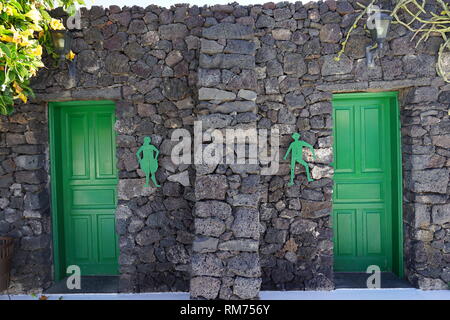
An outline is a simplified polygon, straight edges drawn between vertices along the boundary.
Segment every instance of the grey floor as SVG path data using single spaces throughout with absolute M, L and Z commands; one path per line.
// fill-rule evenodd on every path
M 348 272 L 335 272 L 334 275 L 335 285 L 336 289 L 367 289 L 367 280 L 370 275 L 366 273 Z M 394 274 L 390 272 L 381 272 L 381 289 L 406 288 L 413 288 L 413 286 L 405 280 L 400 279 Z
M 117 293 L 119 280 L 118 276 L 81 276 L 81 289 L 67 289 L 66 278 L 56 283 L 48 289 L 44 291 L 44 294 L 68 294 L 91 293 Z

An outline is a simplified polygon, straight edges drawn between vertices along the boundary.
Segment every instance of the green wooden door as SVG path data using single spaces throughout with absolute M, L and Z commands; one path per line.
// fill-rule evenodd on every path
M 382 271 L 393 271 L 393 224 L 395 207 L 393 200 L 398 198 L 393 196 L 397 189 L 396 170 L 392 168 L 395 162 L 392 156 L 395 129 L 391 118 L 395 115 L 392 95 L 368 94 L 347 94 L 333 96 L 334 144 L 334 165 L 333 216 L 334 238 L 334 271 L 365 271 L 369 265 L 378 265 Z
M 117 174 L 114 124 L 115 118 L 115 107 L 113 103 L 92 103 L 84 102 L 72 103 L 59 109 L 60 131 L 60 138 L 57 147 L 61 153 L 60 176 L 62 202 L 60 201 L 62 220 L 60 231 L 64 236 L 64 265 L 80 265 L 82 275 L 91 275 L 102 274 L 106 275 L 118 273 L 118 240 L 115 230 L 116 188 L 118 180 Z

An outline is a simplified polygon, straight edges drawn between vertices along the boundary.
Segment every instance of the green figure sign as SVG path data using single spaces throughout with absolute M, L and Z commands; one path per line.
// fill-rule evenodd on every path
M 311 179 L 308 164 L 303 159 L 303 147 L 306 147 L 310 149 L 312 153 L 315 161 L 316 157 L 315 152 L 313 146 L 306 142 L 299 139 L 301 134 L 295 133 L 291 135 L 294 140 L 290 145 L 283 159 L 286 160 L 287 156 L 291 151 L 291 163 L 290 167 L 291 167 L 290 181 L 288 185 L 290 186 L 294 185 L 295 169 L 296 163 L 300 163 L 305 167 L 307 178 L 310 183 L 314 179 Z
M 145 187 L 149 187 L 149 177 L 151 176 L 152 181 L 156 187 L 160 187 L 156 180 L 155 174 L 158 168 L 158 159 L 159 151 L 154 145 L 150 144 L 151 138 L 145 136 L 143 145 L 137 151 L 136 155 L 138 159 L 141 170 L 145 173 L 146 179 Z

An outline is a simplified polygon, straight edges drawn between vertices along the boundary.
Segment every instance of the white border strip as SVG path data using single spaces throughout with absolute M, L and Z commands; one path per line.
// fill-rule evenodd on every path
M 331 291 L 260 291 L 260 300 L 450 300 L 450 290 L 431 290 L 427 291 L 411 288 L 403 289 L 339 289 Z M 169 293 L 121 293 L 99 294 L 94 293 L 88 294 L 49 294 L 45 295 L 48 300 L 189 300 L 189 293 L 181 292 L 171 292 Z M 38 300 L 41 295 L 34 296 L 28 295 L 0 295 L 0 300 Z

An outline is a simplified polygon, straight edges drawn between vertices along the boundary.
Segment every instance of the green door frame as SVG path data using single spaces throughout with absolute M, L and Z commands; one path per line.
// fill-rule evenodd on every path
M 57 154 L 56 150 L 58 141 L 57 135 L 61 128 L 58 119 L 61 107 L 70 107 L 84 105 L 94 106 L 115 105 L 115 102 L 110 100 L 101 100 L 99 101 L 76 101 L 54 102 L 48 102 L 48 109 L 49 135 L 50 174 L 51 196 L 51 208 L 52 232 L 54 275 L 54 281 L 58 281 L 64 278 L 66 274 L 65 265 L 65 258 L 64 237 L 61 218 L 62 210 L 62 201 L 57 199 L 62 199 L 62 192 L 60 187 L 62 182 L 59 176 L 61 161 L 61 154 Z
M 390 125 L 392 130 L 391 135 L 392 172 L 393 177 L 392 181 L 395 181 L 396 185 L 392 190 L 392 238 L 393 243 L 392 246 L 392 271 L 402 279 L 404 276 L 403 243 L 404 239 L 403 234 L 403 209 L 402 198 L 403 192 L 401 138 L 401 132 L 400 113 L 398 99 L 398 92 L 389 91 L 387 92 L 370 92 L 333 94 L 332 101 L 352 99 L 383 98 L 388 98 L 390 103 L 388 104 L 392 107 L 390 121 Z M 335 131 L 333 126 L 333 139 L 335 139 Z

